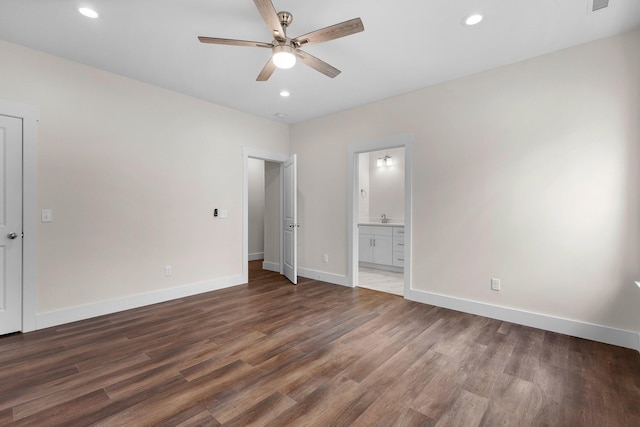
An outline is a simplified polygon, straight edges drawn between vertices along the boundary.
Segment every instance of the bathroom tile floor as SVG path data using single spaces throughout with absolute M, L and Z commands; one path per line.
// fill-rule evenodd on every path
M 404 293 L 404 277 L 403 273 L 398 273 L 382 270 L 363 267 L 359 268 L 358 286 L 364 288 L 393 294 L 402 296 Z

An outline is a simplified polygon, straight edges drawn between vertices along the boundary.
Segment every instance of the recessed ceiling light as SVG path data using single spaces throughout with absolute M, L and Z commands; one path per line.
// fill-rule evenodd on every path
M 78 9 L 79 13 L 80 13 L 84 16 L 90 18 L 98 18 L 99 14 L 94 10 L 89 8 L 83 7 L 82 7 Z
M 474 14 L 465 18 L 464 23 L 469 26 L 471 26 L 475 25 L 479 23 L 483 20 L 483 16 L 479 14 Z
M 288 97 L 290 96 L 290 92 L 286 90 L 282 90 L 280 93 L 280 96 L 283 97 Z
M 275 116 L 279 118 L 285 118 L 287 115 L 283 113 L 276 113 Z

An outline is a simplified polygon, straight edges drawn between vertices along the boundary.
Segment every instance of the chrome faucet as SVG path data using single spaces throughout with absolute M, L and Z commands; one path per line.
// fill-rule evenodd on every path
M 389 220 L 384 212 L 381 216 L 381 222 L 384 223 L 388 223 L 389 221 Z

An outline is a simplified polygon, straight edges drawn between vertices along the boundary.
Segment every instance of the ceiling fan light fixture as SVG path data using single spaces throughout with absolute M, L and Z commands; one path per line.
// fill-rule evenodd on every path
M 465 18 L 464 23 L 468 26 L 473 26 L 478 24 L 483 20 L 483 16 L 479 14 L 473 14 Z
M 86 7 L 80 7 L 78 10 L 79 13 L 86 17 L 91 18 L 93 19 L 98 18 L 99 14 L 94 10 Z
M 273 47 L 273 53 L 272 60 L 275 66 L 282 69 L 289 69 L 293 67 L 296 63 L 296 57 L 294 53 L 295 49 L 290 46 L 286 45 L 279 45 Z

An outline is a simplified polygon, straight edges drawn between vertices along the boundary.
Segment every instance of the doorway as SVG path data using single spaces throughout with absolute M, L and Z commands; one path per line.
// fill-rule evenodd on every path
M 365 287 L 401 295 L 408 295 L 411 288 L 411 173 L 412 135 L 400 135 L 384 139 L 349 145 L 349 282 L 352 287 Z M 386 197 L 388 201 L 372 200 L 373 192 L 372 183 L 377 186 L 388 185 L 387 189 L 378 188 L 377 197 Z M 395 179 L 403 182 L 401 187 L 396 184 L 391 185 L 393 179 L 389 179 L 394 173 Z M 396 168 L 392 168 L 395 160 Z
M 249 249 L 250 183 L 249 179 L 250 165 L 255 160 L 263 161 L 264 167 L 264 241 L 263 252 L 265 257 L 261 268 L 278 272 L 285 275 L 293 284 L 297 284 L 297 244 L 296 157 L 243 147 L 243 154 L 244 161 L 243 172 L 243 281 L 248 282 Z
M 359 190 L 358 207 L 358 279 L 357 286 L 383 292 L 404 296 L 404 248 L 405 244 L 404 217 L 404 147 L 358 153 L 358 186 Z
M 248 162 L 248 261 L 260 261 L 260 269 L 281 272 L 280 264 L 281 240 L 279 233 L 280 228 L 281 186 L 281 168 L 279 163 L 249 157 Z

